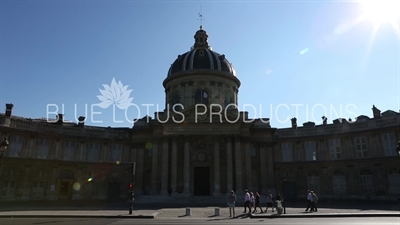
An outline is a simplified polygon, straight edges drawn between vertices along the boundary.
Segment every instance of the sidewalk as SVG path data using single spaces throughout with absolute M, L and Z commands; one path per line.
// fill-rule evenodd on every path
M 135 199 L 133 213 L 129 215 L 129 203 L 125 202 L 91 201 L 64 201 L 42 202 L 1 202 L 0 211 L 0 218 L 9 217 L 72 217 L 77 218 L 81 217 L 90 218 L 140 218 L 144 219 L 182 218 L 229 218 L 229 210 L 226 205 L 226 198 L 204 197 L 176 198 L 172 197 L 148 196 L 142 196 Z M 321 201 L 318 205 L 318 212 L 304 212 L 306 204 L 305 202 L 287 202 L 286 213 L 279 216 L 282 217 L 344 217 L 393 216 L 400 217 L 400 202 L 385 202 L 365 200 L 336 200 L 332 201 Z M 275 212 L 268 211 L 268 213 L 242 214 L 243 210 L 243 202 L 237 202 L 236 206 L 236 216 L 239 218 L 274 218 L 278 216 Z M 191 215 L 186 217 L 186 209 L 190 207 Z M 217 207 L 220 212 L 220 216 L 216 216 L 215 211 Z

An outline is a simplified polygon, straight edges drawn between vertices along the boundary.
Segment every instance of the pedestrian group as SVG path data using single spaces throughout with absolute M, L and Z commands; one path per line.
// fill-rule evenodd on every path
M 276 202 L 276 210 L 279 215 L 283 213 L 283 205 L 282 207 L 283 200 L 279 193 L 276 194 L 275 199 L 269 190 L 267 197 L 267 205 L 264 212 L 261 206 L 260 195 L 258 192 L 249 192 L 246 188 L 244 198 L 244 209 L 243 213 L 257 213 L 259 208 L 261 213 L 267 213 L 269 208 L 271 208 L 271 212 L 274 212 L 274 202 Z M 317 212 L 317 208 L 318 198 L 316 194 L 312 191 L 308 189 L 307 200 L 307 208 L 305 209 L 306 213 L 309 209 L 310 212 Z M 237 197 L 232 189 L 228 196 L 228 200 L 227 204 L 229 208 L 230 217 L 235 217 L 235 204 L 237 200 Z

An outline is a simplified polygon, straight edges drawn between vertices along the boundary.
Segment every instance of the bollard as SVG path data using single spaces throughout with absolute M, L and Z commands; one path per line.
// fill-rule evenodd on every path
M 215 208 L 215 216 L 220 216 L 220 208 Z
M 186 208 L 186 214 L 184 215 L 188 216 L 191 216 L 191 208 Z

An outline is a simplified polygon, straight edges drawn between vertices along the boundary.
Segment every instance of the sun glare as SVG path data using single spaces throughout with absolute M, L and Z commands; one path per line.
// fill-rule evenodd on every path
M 361 0 L 360 3 L 362 4 L 363 12 L 363 19 L 370 20 L 378 24 L 387 22 L 388 23 L 398 23 L 398 21 L 400 17 L 400 1 L 398 0 Z

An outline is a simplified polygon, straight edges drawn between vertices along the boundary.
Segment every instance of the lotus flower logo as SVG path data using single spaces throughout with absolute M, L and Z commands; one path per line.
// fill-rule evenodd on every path
M 109 85 L 103 84 L 104 89 L 99 89 L 99 90 L 101 94 L 97 96 L 101 103 L 99 103 L 99 107 L 103 108 L 103 109 L 107 108 L 111 105 L 114 104 L 120 109 L 124 110 L 128 108 L 129 108 L 129 106 L 133 105 L 132 101 L 134 97 L 130 97 L 130 92 L 131 94 L 132 90 L 128 90 L 128 85 L 124 86 L 123 85 L 120 80 L 118 84 L 113 77 L 110 87 Z

